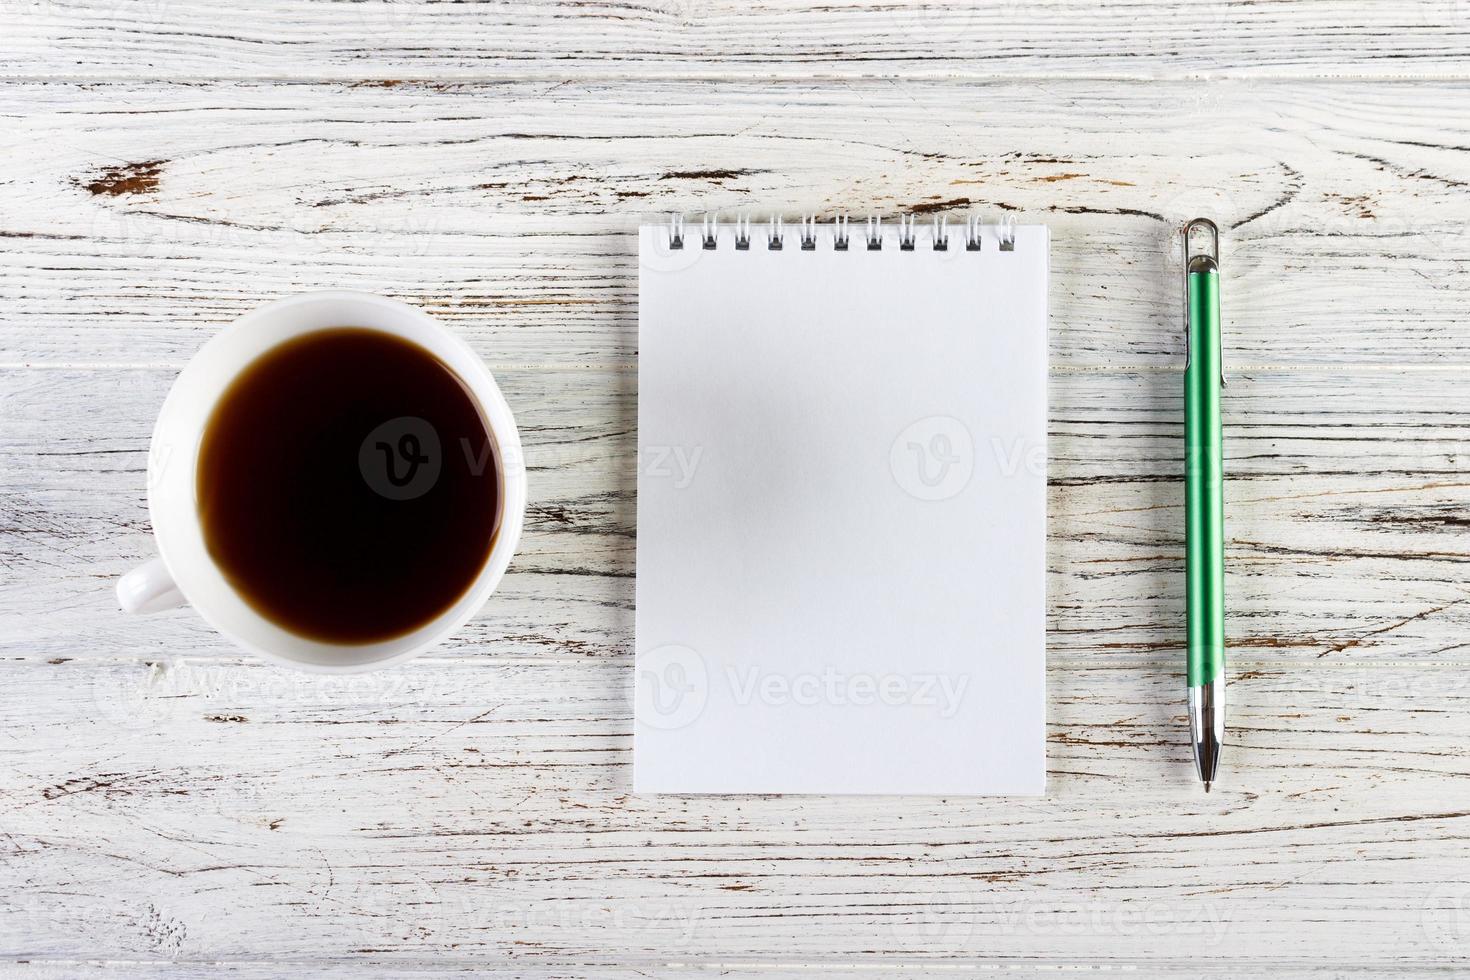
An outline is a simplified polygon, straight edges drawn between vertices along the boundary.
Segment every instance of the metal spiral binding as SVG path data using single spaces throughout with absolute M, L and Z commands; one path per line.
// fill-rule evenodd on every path
M 1000 251 L 1014 251 L 1015 245 L 1015 225 L 1013 216 L 1007 214 L 1002 217 L 999 227 L 1000 245 Z
M 735 218 L 735 249 L 740 250 L 748 250 L 750 245 L 750 235 L 751 219 L 747 216 Z
M 969 216 L 966 220 L 966 251 L 981 251 L 981 229 L 982 225 L 980 219 L 974 216 Z
M 872 251 L 882 250 L 882 240 L 881 217 L 871 215 L 867 220 L 867 230 L 866 234 L 867 250 Z
M 899 237 L 901 251 L 913 251 L 915 246 L 915 231 L 916 217 L 911 215 L 900 216 Z
M 699 235 L 700 247 L 704 250 L 717 250 L 721 223 L 717 213 L 706 213 L 702 218 Z M 903 252 L 917 251 L 917 216 L 900 215 L 898 230 L 898 249 Z M 984 238 L 984 221 L 980 216 L 970 215 L 965 218 L 964 245 L 966 251 L 982 251 Z M 798 247 L 802 252 L 816 251 L 819 220 L 815 214 L 801 217 Z M 996 227 L 999 251 L 1014 251 L 1016 246 L 1016 228 L 1014 216 L 1007 214 L 1002 216 Z M 832 218 L 832 248 L 837 251 L 848 251 L 850 247 L 850 219 L 845 213 Z M 750 251 L 752 236 L 752 218 L 746 214 L 733 218 L 734 246 L 737 251 Z M 786 236 L 783 216 L 771 215 L 766 226 L 767 249 L 772 251 L 784 250 Z M 883 247 L 882 217 L 874 215 L 865 219 L 864 241 L 867 251 L 881 251 Z M 668 246 L 672 251 L 685 248 L 686 229 L 683 214 L 673 214 L 669 216 Z M 932 250 L 941 252 L 949 250 L 948 217 L 937 216 L 933 219 L 931 236 Z

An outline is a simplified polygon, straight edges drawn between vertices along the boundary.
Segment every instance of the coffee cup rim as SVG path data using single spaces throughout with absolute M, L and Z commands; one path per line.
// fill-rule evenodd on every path
M 519 542 L 527 499 L 525 467 L 515 419 L 488 367 L 466 343 L 425 312 L 406 303 L 373 294 L 347 290 L 325 290 L 299 294 L 269 303 L 240 317 L 209 340 L 183 369 L 168 393 L 152 434 L 148 465 L 149 511 L 160 555 L 182 596 L 208 623 L 240 647 L 273 662 L 324 673 L 348 673 L 385 668 L 415 657 L 457 632 L 477 613 L 501 581 Z M 231 382 L 255 359 L 287 340 L 334 327 L 360 327 L 389 333 L 423 346 L 458 374 L 484 414 L 497 445 L 502 506 L 500 521 L 488 558 L 473 583 L 450 608 L 430 622 L 398 637 L 362 644 L 333 644 L 295 634 L 258 613 L 229 583 L 208 554 L 196 499 L 196 473 L 200 445 L 209 415 Z

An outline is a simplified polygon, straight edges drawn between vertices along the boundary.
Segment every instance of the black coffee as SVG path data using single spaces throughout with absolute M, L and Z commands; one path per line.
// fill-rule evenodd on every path
M 260 614 L 293 633 L 325 642 L 357 644 L 394 638 L 432 621 L 462 597 L 486 564 L 499 527 L 500 479 L 496 446 L 479 407 L 459 376 L 427 350 L 391 335 L 366 329 L 338 328 L 308 334 L 270 350 L 248 366 L 223 394 L 204 431 L 196 477 L 198 506 L 208 552 L 233 587 Z

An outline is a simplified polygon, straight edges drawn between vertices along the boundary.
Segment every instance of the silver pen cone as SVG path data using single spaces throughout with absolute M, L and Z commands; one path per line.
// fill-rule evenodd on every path
M 1205 684 L 1188 688 L 1190 728 L 1197 771 L 1208 793 L 1215 776 L 1224 739 L 1225 715 L 1224 679 L 1223 675 Z

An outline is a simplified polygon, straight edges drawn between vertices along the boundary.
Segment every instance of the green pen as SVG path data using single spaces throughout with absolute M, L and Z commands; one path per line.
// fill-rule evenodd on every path
M 1186 366 L 1184 379 L 1187 663 L 1186 667 L 1190 728 L 1197 771 L 1207 793 L 1215 780 L 1225 729 L 1224 622 L 1223 444 L 1220 402 L 1223 383 L 1219 297 L 1219 235 L 1215 223 L 1198 217 L 1184 225 Z M 1196 238 L 1208 238 L 1208 248 L 1195 248 Z

